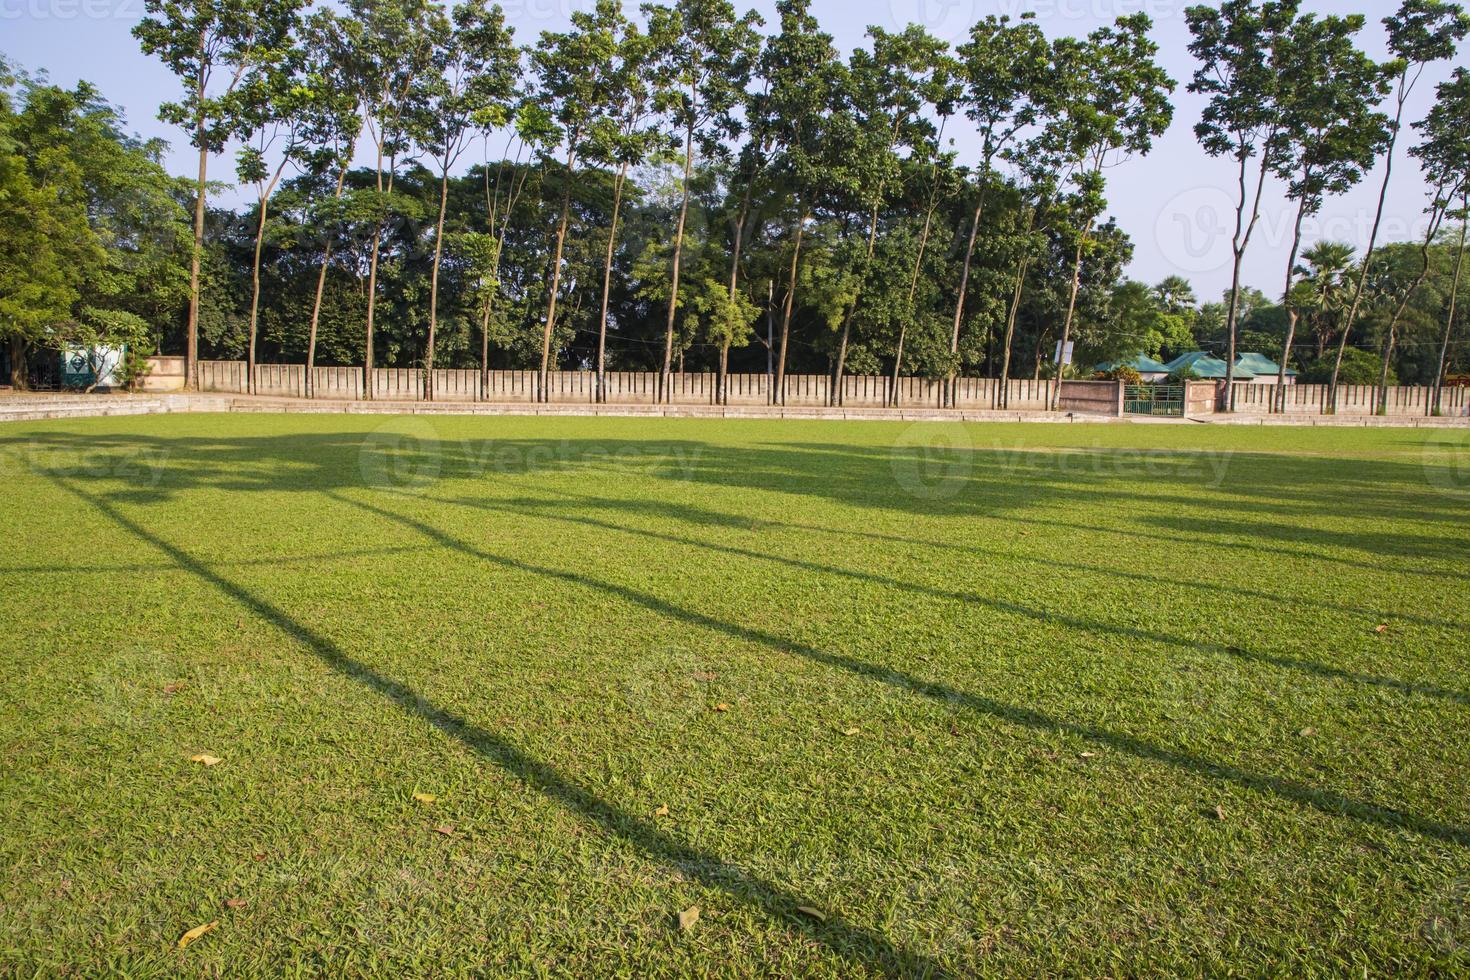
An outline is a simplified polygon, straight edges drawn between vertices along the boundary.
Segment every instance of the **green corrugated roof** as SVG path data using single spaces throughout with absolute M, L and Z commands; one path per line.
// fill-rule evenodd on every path
M 1122 361 L 1108 362 L 1097 366 L 1096 370 L 1105 372 L 1113 370 L 1120 366 L 1129 366 L 1141 374 L 1156 373 L 1168 374 L 1168 369 L 1160 362 L 1141 353 L 1134 358 Z
M 1236 363 L 1237 371 L 1244 369 L 1249 371 L 1256 376 L 1279 376 L 1280 371 L 1279 364 L 1259 353 L 1249 352 L 1238 355 Z M 1297 376 L 1297 371 L 1287 368 L 1287 376 Z
M 1194 376 L 1205 379 L 1223 379 L 1226 375 L 1227 364 L 1222 360 L 1202 351 L 1194 351 L 1179 356 L 1165 365 L 1165 369 L 1172 374 L 1186 366 L 1192 367 Z M 1234 376 L 1243 380 L 1247 380 L 1255 376 L 1255 372 L 1237 365 Z

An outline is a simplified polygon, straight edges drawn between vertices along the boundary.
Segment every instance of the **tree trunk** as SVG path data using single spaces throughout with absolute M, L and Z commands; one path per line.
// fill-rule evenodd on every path
M 1293 241 L 1288 260 L 1283 303 L 1287 310 L 1288 320 L 1282 355 L 1279 364 L 1276 390 L 1272 393 L 1273 410 L 1284 413 L 1286 406 L 1286 396 L 1285 389 L 1287 365 L 1289 361 L 1299 314 L 1290 298 L 1295 278 L 1295 265 L 1300 250 L 1303 222 L 1305 217 L 1306 203 L 1305 198 L 1299 205 L 1295 222 Z M 1227 389 L 1227 404 L 1233 405 L 1233 393 Z M 1233 369 L 1233 358 L 1228 367 Z
M 1239 194 L 1236 210 L 1235 232 L 1232 238 L 1232 277 L 1227 316 L 1227 349 L 1224 397 L 1217 406 L 1228 412 L 1234 409 L 1233 393 L 1234 369 L 1238 332 L 1239 298 L 1241 290 L 1243 259 L 1255 228 L 1259 220 L 1260 206 L 1267 173 L 1267 159 L 1263 153 L 1249 223 L 1245 223 L 1244 214 L 1247 200 L 1246 177 L 1248 156 L 1240 158 L 1237 178 Z
M 844 314 L 837 356 L 833 373 L 833 387 L 828 400 L 830 405 L 836 406 L 842 404 L 842 386 L 851 325 L 861 294 L 862 280 L 860 280 L 856 291 Z M 877 204 L 871 209 L 869 231 L 863 268 L 864 278 L 870 266 L 875 250 L 879 208 Z
M 562 208 L 556 238 L 546 320 L 543 337 L 543 349 L 538 377 L 539 381 L 538 401 L 548 401 L 549 359 L 554 326 L 565 240 L 569 218 L 571 182 L 574 164 L 574 154 L 569 152 L 565 175 Z
M 1050 395 L 1051 410 L 1060 411 L 1061 384 L 1064 376 L 1067 345 L 1070 338 L 1070 331 L 1074 321 L 1077 298 L 1080 290 L 1080 277 L 1083 252 L 1091 230 L 1091 222 L 1089 222 L 1077 244 L 1069 293 L 1069 301 L 1062 329 L 1057 364 L 1056 383 Z M 1039 367 L 1043 351 L 1039 347 L 1037 353 L 1039 380 Z
M 773 404 L 784 405 L 784 386 L 789 340 L 790 327 L 794 310 L 794 302 L 796 293 L 799 256 L 803 240 L 805 224 L 809 217 L 809 213 L 802 209 L 797 228 L 790 270 L 788 294 L 785 300 L 781 328 L 781 345 L 772 394 Z
M 324 254 L 315 291 L 309 330 L 305 384 L 307 397 L 314 397 L 314 371 L 320 312 L 323 302 L 325 284 L 332 252 L 332 243 L 329 237 L 324 248 Z M 347 170 L 347 164 L 340 167 L 333 200 L 339 200 L 343 195 Z
M 609 238 L 605 259 L 597 354 L 596 381 L 596 402 L 606 402 L 605 375 L 605 343 L 610 294 L 611 272 L 615 250 L 622 194 L 628 168 L 628 164 L 625 160 L 622 164 L 615 182 L 615 191 Z
M 741 258 L 745 223 L 748 219 L 748 215 L 754 177 L 753 173 L 751 179 L 746 183 L 741 208 L 734 235 L 729 283 L 729 299 L 733 303 L 738 286 L 739 264 Z M 717 381 L 719 404 L 728 404 L 728 360 L 729 340 L 722 344 L 719 373 Z
M 13 388 L 18 391 L 29 390 L 27 355 L 27 343 L 24 337 L 17 333 L 12 335 L 10 339 L 10 382 Z
M 890 405 L 897 406 L 899 402 L 898 387 L 907 328 L 912 309 L 918 281 L 937 203 L 935 198 L 931 197 L 930 205 L 926 213 L 919 246 L 914 265 L 905 310 L 905 319 L 901 322 L 892 378 L 890 397 Z
M 1467 244 L 1467 225 L 1470 225 L 1470 219 L 1462 220 L 1461 234 L 1456 256 L 1443 338 L 1437 365 L 1433 389 L 1431 393 L 1432 413 L 1438 415 L 1441 410 L 1441 394 L 1448 358 L 1448 351 L 1456 314 L 1459 286 Z M 1465 206 L 1470 210 L 1470 194 L 1466 194 Z
M 999 403 L 996 408 L 1010 408 L 1010 367 L 1011 345 L 1016 337 L 1016 318 L 1020 313 L 1020 298 L 1026 287 L 1026 270 L 1030 265 L 1030 260 L 1023 256 L 1016 268 L 1016 286 L 1011 293 L 1010 309 L 1005 314 L 1005 343 L 1001 349 L 1001 383 L 997 391 Z M 1030 209 L 1026 218 L 1026 235 L 1036 229 L 1036 209 Z
M 364 397 L 369 399 L 373 397 L 372 375 L 374 367 L 374 330 L 377 276 L 379 263 L 382 232 L 381 216 L 375 224 L 370 255 L 364 372 Z M 385 192 L 382 165 L 382 153 L 380 147 L 377 157 L 377 188 L 380 199 Z M 390 157 L 390 168 L 386 185 L 386 193 L 391 194 L 394 175 L 396 171 L 396 160 Z
M 1421 271 L 1404 295 L 1391 318 L 1385 343 L 1377 394 L 1377 414 L 1387 415 L 1387 402 L 1388 374 L 1396 342 L 1397 328 L 1413 297 L 1429 278 L 1431 263 L 1431 250 L 1448 205 L 1440 203 L 1443 186 L 1442 181 L 1435 194 L 1435 203 L 1426 235 L 1420 246 L 1421 258 Z
M 982 185 L 980 195 L 972 221 L 972 228 L 969 236 L 962 268 L 962 275 L 956 300 L 951 343 L 951 356 L 957 357 L 966 296 L 978 231 L 983 215 L 988 187 L 988 182 L 982 170 Z M 954 389 L 956 381 L 956 372 L 952 367 L 947 380 L 945 396 L 947 405 L 953 407 L 958 403 Z
M 439 275 L 442 258 L 443 233 L 447 206 L 447 186 L 448 176 L 446 167 L 441 178 L 441 195 L 436 230 L 436 237 L 431 276 L 430 320 L 425 356 L 425 391 L 427 400 L 433 401 L 434 397 L 433 371 L 437 324 L 437 299 Z
M 768 297 L 766 318 L 767 322 L 767 336 L 766 340 L 767 356 L 767 370 L 768 384 L 771 384 L 771 398 L 774 402 L 774 381 L 775 375 L 773 323 L 774 311 L 774 278 L 768 281 Z
M 692 122 L 686 129 L 686 137 L 681 206 L 677 223 L 672 264 L 671 289 L 666 321 L 665 347 L 660 381 L 659 402 L 669 401 L 670 372 L 680 279 L 682 252 L 690 193 L 690 184 L 692 173 L 692 149 L 693 127 Z
M 1406 100 L 1403 88 L 1407 74 L 1400 78 L 1400 92 L 1395 118 L 1390 131 L 1390 137 L 1385 156 L 1385 171 L 1367 249 L 1363 259 L 1347 316 L 1343 324 L 1328 390 L 1328 412 L 1335 414 L 1340 369 L 1344 354 L 1351 332 L 1360 309 L 1380 228 L 1393 171 L 1393 160 Z
M 198 326 L 200 306 L 201 268 L 204 242 L 207 187 L 208 149 L 200 149 L 199 153 L 194 220 L 194 239 L 190 265 L 190 299 L 186 332 L 185 385 L 188 390 L 197 390 L 199 381 L 198 356 Z M 202 144 L 204 138 L 204 123 L 201 118 L 198 128 L 198 138 Z
M 247 393 L 252 394 L 256 393 L 256 382 L 255 378 L 258 305 L 260 290 L 260 267 L 264 233 L 267 215 L 268 198 L 262 197 L 259 203 L 259 217 L 254 246 L 252 270 L 252 295 L 249 318 L 247 360 Z

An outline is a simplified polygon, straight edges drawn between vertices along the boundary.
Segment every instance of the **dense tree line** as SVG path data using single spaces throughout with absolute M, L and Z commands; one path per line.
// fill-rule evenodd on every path
M 30 188 L 0 198 L 5 235 L 24 235 L 25 260 L 0 258 L 0 323 L 19 363 L 28 345 L 118 341 L 205 356 L 339 365 L 618 370 L 742 372 L 1024 377 L 1052 375 L 1055 345 L 1076 342 L 1075 366 L 1205 348 L 1233 363 L 1236 351 L 1257 350 L 1327 380 L 1434 382 L 1466 358 L 1456 330 L 1470 163 L 1470 76 L 1457 69 L 1424 120 L 1405 120 L 1404 107 L 1425 65 L 1452 58 L 1470 23 L 1456 3 L 1410 0 L 1383 22 L 1393 58 L 1379 64 L 1358 47 L 1365 18 L 1303 14 L 1296 0 L 1232 0 L 1187 11 L 1198 69 L 1188 87 L 1208 99 L 1195 130 L 1203 150 L 1239 167 L 1234 284 L 1220 303 L 1200 303 L 1181 278 L 1151 286 L 1124 278 L 1132 244 L 1106 213 L 1109 171 L 1147 152 L 1171 121 L 1174 82 L 1159 68 L 1147 16 L 1127 16 L 1082 38 L 1048 38 L 1031 18 L 985 17 L 954 47 L 913 26 L 896 33 L 870 28 L 867 45 L 843 56 L 801 0 L 780 0 L 771 25 L 723 0 L 672 0 L 631 13 L 607 0 L 520 48 L 500 8 L 475 0 L 448 7 L 423 0 L 348 0 L 344 9 L 308 9 L 306 0 L 152 1 L 136 36 L 180 78 L 179 98 L 161 109 L 198 150 L 198 176 L 184 184 L 158 168 L 159 148 L 124 135 L 119 114 L 85 86 L 71 93 L 7 72 L 0 102 L 0 179 Z M 1423 242 L 1353 245 L 1303 242 L 1303 223 L 1386 158 L 1384 195 L 1405 142 L 1432 189 Z M 1281 292 L 1270 298 L 1241 284 L 1239 272 L 1271 180 L 1285 183 L 1297 229 Z M 211 162 L 234 142 L 236 183 L 255 191 L 246 209 L 210 208 Z M 65 161 L 67 190 L 46 172 Z

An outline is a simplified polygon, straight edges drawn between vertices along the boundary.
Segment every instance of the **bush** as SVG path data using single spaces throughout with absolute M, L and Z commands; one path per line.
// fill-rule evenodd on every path
M 1379 380 L 1382 362 L 1378 356 L 1358 348 L 1349 347 L 1344 350 L 1339 377 L 1339 385 L 1376 385 Z M 1323 358 L 1306 368 L 1299 379 L 1303 384 L 1330 384 L 1336 352 L 1328 352 Z M 1391 366 L 1387 382 L 1391 385 L 1397 385 L 1399 381 L 1396 373 Z
M 1129 365 L 1120 365 L 1110 370 L 1097 373 L 1096 380 L 1103 380 L 1118 381 L 1128 385 L 1142 384 L 1142 376 L 1136 369 Z
M 152 366 L 145 355 L 138 353 L 134 347 L 130 346 L 126 350 L 123 360 L 116 373 L 119 381 L 126 390 L 136 392 L 141 388 L 142 383 L 151 372 Z

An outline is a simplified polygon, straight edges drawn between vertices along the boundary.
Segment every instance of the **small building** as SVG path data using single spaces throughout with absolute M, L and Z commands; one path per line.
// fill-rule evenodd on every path
M 1131 359 L 1109 362 L 1097 365 L 1096 371 L 1107 373 L 1122 367 L 1129 367 L 1137 371 L 1144 382 L 1155 382 L 1167 379 L 1170 373 L 1167 367 L 1158 361 L 1143 354 L 1139 354 Z
M 1242 369 L 1247 370 L 1254 376 L 1251 382 L 1259 384 L 1276 384 L 1280 376 L 1280 365 L 1259 353 L 1242 353 L 1237 358 L 1236 364 L 1237 376 Z M 1288 367 L 1285 377 L 1285 384 L 1295 384 L 1298 372 Z
M 1187 367 L 1193 377 L 1208 380 L 1222 380 L 1226 377 L 1227 369 L 1226 362 L 1203 351 L 1195 351 L 1183 354 L 1164 365 L 1167 372 L 1171 375 L 1181 371 Z M 1238 362 L 1233 376 L 1239 381 L 1254 381 L 1255 377 L 1254 372 L 1241 367 Z

